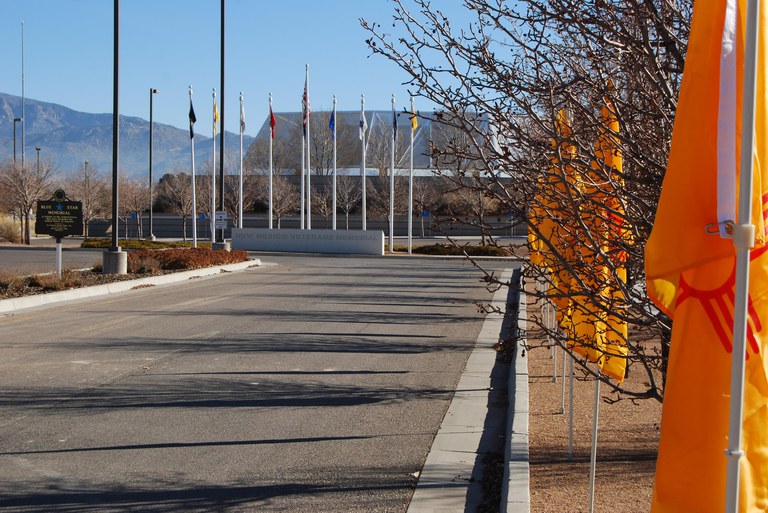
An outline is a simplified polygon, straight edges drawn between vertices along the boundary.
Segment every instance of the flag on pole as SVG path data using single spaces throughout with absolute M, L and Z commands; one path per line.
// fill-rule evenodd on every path
M 556 249 L 557 257 L 552 259 L 552 286 L 550 290 L 551 299 L 557 308 L 557 319 L 568 336 L 567 346 L 573 351 L 598 364 L 602 364 L 604 325 L 601 312 L 595 302 L 600 286 L 596 248 L 587 247 L 584 241 L 577 240 L 578 228 L 574 217 L 578 216 L 583 224 L 590 226 L 594 224 L 595 215 L 591 211 L 591 204 L 574 212 L 563 209 L 562 205 L 581 205 L 579 198 L 588 197 L 596 192 L 586 187 L 592 180 L 582 180 L 578 177 L 584 170 L 576 168 L 575 162 L 577 154 L 576 146 L 570 141 L 572 130 L 567 113 L 561 110 L 557 115 L 555 127 L 560 142 L 552 140 L 554 153 L 549 178 L 551 184 L 550 201 L 554 206 L 555 222 L 548 222 L 549 237 Z M 570 287 L 574 280 L 584 285 L 579 287 Z M 579 264 L 574 268 L 574 261 Z
M 270 120 L 269 122 L 270 126 L 271 138 L 275 140 L 275 135 L 276 119 L 272 109 L 271 103 L 270 105 Z
M 332 133 L 332 137 L 336 137 L 335 136 L 335 109 L 331 114 L 329 122 L 329 129 Z
M 365 134 L 368 128 L 367 121 L 363 110 L 361 110 L 361 115 L 359 123 L 359 138 L 361 141 L 364 140 Z
M 307 135 L 307 131 L 310 117 L 311 113 L 309 97 L 308 88 L 308 74 L 305 80 L 305 85 L 303 94 L 302 99 L 303 123 L 303 132 L 305 138 Z
M 189 120 L 190 139 L 194 139 L 194 123 L 197 121 L 193 106 L 193 105 L 191 97 L 190 97 Z
M 245 118 L 244 105 L 242 101 L 242 96 L 241 94 L 240 111 L 240 131 L 242 134 L 245 130 L 246 126 Z
M 392 128 L 393 132 L 393 141 L 397 142 L 397 133 L 398 129 L 397 122 L 398 115 L 393 106 Z
M 620 127 L 615 107 L 610 98 L 606 97 L 601 110 L 602 127 L 596 143 L 595 154 L 597 161 L 595 165 L 598 170 L 601 166 L 605 171 L 603 184 L 605 189 L 598 199 L 602 205 L 603 212 L 599 219 L 601 244 L 601 253 L 607 256 L 611 265 L 603 269 L 605 285 L 601 294 L 611 302 L 606 307 L 603 355 L 601 362 L 602 373 L 617 380 L 619 384 L 623 382 L 626 370 L 627 343 L 628 329 L 627 322 L 619 317 L 615 312 L 626 311 L 626 301 L 622 291 L 627 278 L 626 262 L 627 258 L 626 252 L 622 247 L 623 243 L 629 242 L 629 232 L 623 206 L 616 192 L 624 187 L 621 175 L 623 168 L 623 160 L 618 139 Z M 609 90 L 613 91 L 613 85 L 610 81 L 608 85 Z M 615 277 L 609 275 L 612 268 L 615 272 Z
M 768 320 L 768 260 L 764 219 L 768 194 L 768 150 L 766 146 L 768 115 L 766 80 L 767 61 L 765 34 L 768 27 L 765 7 L 758 14 L 759 33 L 755 122 L 754 172 L 751 219 L 736 220 L 735 213 L 719 214 L 718 204 L 736 205 L 736 201 L 721 203 L 718 198 L 730 189 L 737 199 L 739 166 L 742 90 L 739 64 L 744 63 L 746 0 L 729 0 L 718 2 L 699 2 L 695 4 L 668 165 L 653 229 L 645 250 L 648 293 L 656 305 L 674 319 L 662 415 L 661 432 L 651 512 L 656 513 L 685 511 L 722 512 L 726 494 L 727 459 L 724 455 L 729 431 L 731 358 L 746 358 L 744 384 L 739 512 L 768 511 L 768 377 L 765 338 L 762 323 Z M 728 239 L 729 224 L 723 219 L 756 226 L 756 247 L 751 251 L 746 355 L 732 355 L 736 251 L 732 240 Z M 719 77 L 718 85 L 712 85 L 712 77 Z
M 214 97 L 213 108 L 213 133 L 214 137 L 216 136 L 217 132 L 217 125 L 219 121 L 219 114 L 216 101 Z

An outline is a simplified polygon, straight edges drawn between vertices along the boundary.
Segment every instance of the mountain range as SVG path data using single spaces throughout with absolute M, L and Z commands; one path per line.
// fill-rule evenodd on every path
M 112 113 L 96 114 L 80 112 L 56 104 L 25 98 L 26 131 L 26 163 L 34 163 L 37 156 L 36 147 L 40 147 L 40 160 L 50 161 L 58 174 L 65 176 L 82 167 L 85 161 L 105 173 L 112 173 Z M 188 130 L 153 122 L 153 174 L 156 180 L 164 173 L 190 169 L 190 142 Z M 120 168 L 125 175 L 132 178 L 145 177 L 148 173 L 148 163 L 149 121 L 137 117 L 120 116 Z M 14 151 L 14 118 L 21 118 L 21 97 L 0 93 L 0 161 L 12 160 Z M 211 138 L 195 133 L 195 155 L 197 171 L 201 172 L 205 163 L 210 161 L 212 150 Z M 236 157 L 239 151 L 239 134 L 227 132 L 225 137 L 226 151 Z M 16 122 L 16 159 L 21 160 L 21 124 Z M 248 147 L 252 141 L 252 137 L 244 136 L 244 148 Z

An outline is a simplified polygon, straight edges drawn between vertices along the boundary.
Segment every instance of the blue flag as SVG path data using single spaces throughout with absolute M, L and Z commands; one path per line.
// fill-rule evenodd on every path
M 334 138 L 335 138 L 335 111 L 333 111 L 330 118 L 329 125 L 329 129 L 330 129 L 332 133 Z
M 397 123 L 397 119 L 398 115 L 396 111 L 393 110 L 393 117 L 392 121 L 393 131 L 393 140 L 397 141 L 397 132 L 398 128 Z

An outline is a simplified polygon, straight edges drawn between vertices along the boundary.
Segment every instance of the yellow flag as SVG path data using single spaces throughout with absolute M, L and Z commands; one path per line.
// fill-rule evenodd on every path
M 219 119 L 219 114 L 216 101 L 214 99 L 213 106 L 213 133 L 214 137 L 216 136 L 217 132 L 217 127 L 220 117 Z
M 556 228 L 561 233 L 557 238 L 565 261 L 556 265 L 557 282 L 568 286 L 566 297 L 560 302 L 561 325 L 568 335 L 568 348 L 592 361 L 602 365 L 604 348 L 604 312 L 598 303 L 598 298 L 604 280 L 600 276 L 601 269 L 597 257 L 599 252 L 597 247 L 587 245 L 585 234 L 579 227 L 583 224 L 596 233 L 601 229 L 597 216 L 591 209 L 591 205 L 583 205 L 581 198 L 589 195 L 598 204 L 602 204 L 598 196 L 600 192 L 592 172 L 576 164 L 576 147 L 566 140 L 560 148 L 560 157 L 565 159 L 559 168 L 558 201 L 566 207 L 562 212 Z M 570 123 L 562 111 L 560 116 L 561 132 L 566 139 L 571 136 Z
M 735 251 L 732 241 L 715 233 L 723 225 L 721 207 L 739 172 L 742 78 L 746 0 L 696 2 L 668 165 L 653 229 L 646 247 L 646 271 L 649 296 L 674 320 L 662 416 L 661 433 L 652 506 L 652 513 L 704 512 L 723 512 L 726 490 L 726 456 L 728 433 L 735 269 Z M 759 14 L 759 34 L 756 121 L 755 174 L 752 223 L 757 227 L 757 247 L 752 251 L 750 267 L 748 341 L 746 356 L 742 445 L 745 455 L 741 460 L 740 512 L 768 511 L 768 377 L 763 327 L 768 311 L 768 258 L 765 245 L 764 209 L 766 170 L 760 166 L 768 160 L 767 134 L 768 107 L 765 72 L 768 67 L 765 49 L 766 14 L 763 8 Z M 738 205 L 738 190 L 734 189 L 731 201 Z
M 418 127 L 418 118 L 416 113 L 412 108 L 411 125 L 412 129 L 412 133 L 415 132 Z
M 621 243 L 628 241 L 629 231 L 622 203 L 615 192 L 623 187 L 623 180 L 620 174 L 623 170 L 623 163 L 618 136 L 620 128 L 614 105 L 610 99 L 606 98 L 601 110 L 601 119 L 603 127 L 596 143 L 596 158 L 600 160 L 608 171 L 605 184 L 599 198 L 604 206 L 599 221 L 598 233 L 602 239 L 601 246 L 602 252 L 607 255 L 613 265 L 604 267 L 604 284 L 602 294 L 610 300 L 605 317 L 604 349 L 601 370 L 604 374 L 617 380 L 620 385 L 623 381 L 626 369 L 627 343 L 628 330 L 627 322 L 616 313 L 622 311 L 627 304 L 622 291 L 622 285 L 626 283 L 626 253 L 621 247 Z M 609 276 L 610 268 L 615 270 L 616 276 Z M 613 89 L 612 83 L 608 88 Z

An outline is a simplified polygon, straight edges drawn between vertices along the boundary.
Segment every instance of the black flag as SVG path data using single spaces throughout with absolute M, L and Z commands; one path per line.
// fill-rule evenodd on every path
M 194 139 L 194 134 L 193 129 L 195 121 L 196 123 L 196 118 L 192 103 L 192 101 L 190 98 L 189 122 L 190 135 L 190 139 Z

